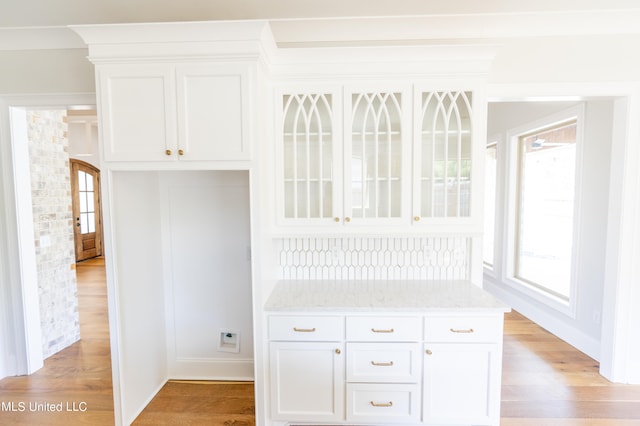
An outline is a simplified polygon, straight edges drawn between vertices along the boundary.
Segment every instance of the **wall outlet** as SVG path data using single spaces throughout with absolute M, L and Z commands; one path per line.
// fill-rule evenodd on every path
M 239 353 L 240 349 L 240 335 L 237 331 L 224 330 L 219 331 L 218 344 L 218 351 L 223 352 Z

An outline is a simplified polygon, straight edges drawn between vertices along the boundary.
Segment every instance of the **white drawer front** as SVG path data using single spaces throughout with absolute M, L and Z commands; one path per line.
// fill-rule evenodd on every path
M 382 383 L 418 383 L 420 378 L 420 362 L 421 356 L 419 344 L 415 343 L 347 343 L 347 382 Z
M 351 341 L 374 342 L 414 342 L 420 340 L 422 326 L 420 318 L 416 317 L 347 317 L 346 322 L 347 340 Z
M 424 340 L 428 342 L 496 342 L 501 340 L 502 326 L 500 317 L 491 316 L 481 317 L 473 316 L 429 317 L 425 318 Z
M 344 339 L 344 322 L 343 317 L 335 316 L 269 316 L 269 338 L 273 341 L 339 341 Z
M 395 384 L 382 385 L 378 384 L 349 384 L 347 386 L 347 421 L 357 421 L 370 422 L 375 424 L 392 423 L 411 423 L 418 422 L 420 417 L 420 391 L 419 385 Z

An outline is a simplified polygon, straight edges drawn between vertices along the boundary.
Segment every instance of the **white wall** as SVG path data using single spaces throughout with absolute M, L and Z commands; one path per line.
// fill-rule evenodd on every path
M 95 81 L 93 65 L 86 58 L 88 51 L 84 49 L 53 49 L 51 50 L 0 51 L 0 94 L 31 94 L 54 93 L 95 93 Z
M 202 172 L 163 172 L 160 177 L 165 277 L 167 294 L 166 306 L 168 336 L 167 345 L 169 364 L 169 377 L 175 379 L 253 380 L 253 331 L 251 305 L 252 299 L 251 289 L 249 177 L 246 171 Z M 219 348 L 222 331 L 238 333 L 238 352 L 226 352 L 233 348 L 223 345 Z
M 605 257 L 610 165 L 613 125 L 613 101 L 608 99 L 586 101 L 585 112 L 583 158 L 581 180 L 581 193 L 576 196 L 580 200 L 579 227 L 579 247 L 574 248 L 578 254 L 577 274 L 578 286 L 575 318 L 551 308 L 508 284 L 500 261 L 508 259 L 503 254 L 496 262 L 496 267 L 492 274 L 485 274 L 485 287 L 510 303 L 513 307 L 598 360 L 600 352 L 602 305 L 604 291 Z M 502 135 L 502 140 L 508 143 L 507 135 L 508 131 L 563 110 L 576 103 L 558 102 L 508 102 L 504 103 L 490 103 L 489 108 L 489 123 L 490 135 Z M 506 222 L 504 217 L 505 181 L 499 184 L 498 197 L 497 236 L 495 242 L 502 241 L 506 231 L 502 227 Z M 503 155 L 499 167 L 505 167 Z

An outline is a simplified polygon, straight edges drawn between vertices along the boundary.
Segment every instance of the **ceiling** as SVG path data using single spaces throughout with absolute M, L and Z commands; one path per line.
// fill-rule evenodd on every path
M 404 40 L 485 39 L 520 36 L 525 37 L 555 35 L 610 34 L 640 33 L 640 3 L 636 0 L 492 0 L 325 0 L 321 1 L 303 0 L 22 0 L 0 0 L 0 50 L 9 50 L 72 47 L 83 47 L 80 40 L 68 32 L 67 25 L 92 24 L 257 19 L 269 20 L 277 43 L 281 45 L 294 44 L 332 44 L 359 41 Z

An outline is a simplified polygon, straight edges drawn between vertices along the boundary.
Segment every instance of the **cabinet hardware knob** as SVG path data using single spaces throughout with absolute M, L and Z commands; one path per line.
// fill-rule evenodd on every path
M 341 350 L 339 349 L 335 349 L 335 353 L 337 354 L 341 354 Z
M 336 222 L 340 222 L 340 218 L 339 217 L 335 217 L 334 220 Z
M 167 149 L 165 152 L 166 155 L 169 156 L 173 153 L 172 152 L 170 149 Z
M 349 223 L 351 220 L 351 218 L 349 217 L 345 217 L 344 221 L 347 223 Z
M 454 333 L 474 333 L 474 329 L 473 328 L 465 329 L 456 329 L 450 328 L 450 331 Z
M 316 328 L 308 328 L 310 329 L 300 328 L 295 327 L 292 329 L 296 332 L 315 332 L 316 330 Z
M 184 155 L 184 150 L 180 149 L 179 148 L 178 153 L 181 157 L 182 156 Z
M 394 402 L 390 401 L 387 403 L 377 403 L 373 401 L 370 401 L 371 406 L 376 407 L 392 407 Z
M 414 216 L 414 221 L 420 221 L 420 216 Z
M 394 331 L 394 329 L 393 328 L 389 329 L 379 329 L 371 328 L 371 331 L 375 333 L 393 333 Z
M 434 353 L 430 350 L 428 349 L 424 352 L 428 355 L 432 355 Z
M 392 366 L 394 365 L 393 361 L 387 362 L 379 362 L 371 361 L 371 365 L 376 366 Z

